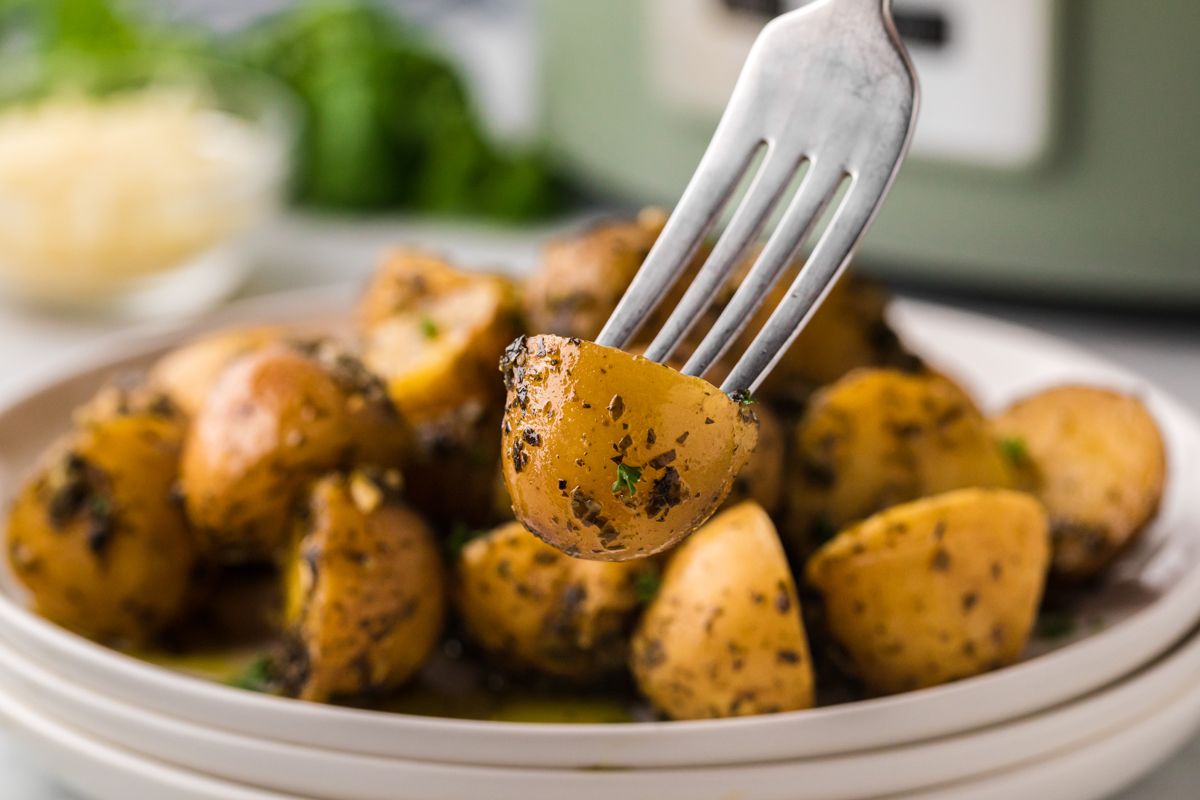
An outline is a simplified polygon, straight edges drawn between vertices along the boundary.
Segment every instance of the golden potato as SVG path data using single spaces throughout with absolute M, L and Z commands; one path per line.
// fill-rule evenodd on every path
M 705 381 L 612 348 L 548 335 L 517 339 L 506 353 L 503 366 L 508 393 L 502 448 L 505 479 L 517 519 L 543 540 L 568 554 L 588 559 L 620 561 L 650 555 L 671 547 L 705 521 L 718 508 L 753 451 L 757 437 L 757 421 L 751 407 L 742 406 Z
M 459 272 L 434 257 L 411 251 L 399 251 L 387 260 L 362 299 L 360 314 L 363 326 L 363 362 L 383 379 L 394 402 L 405 416 L 415 423 L 434 418 L 445 411 L 473 401 L 487 405 L 500 402 L 504 391 L 495 367 L 507 344 L 520 333 L 515 288 L 506 280 L 497 276 Z
M 210 391 L 226 368 L 242 356 L 282 340 L 284 336 L 283 328 L 275 326 L 222 331 L 201 338 L 173 350 L 157 361 L 148 374 L 149 385 L 163 392 L 185 413 L 191 417 L 199 413 Z
M 1019 658 L 1033 624 L 1044 586 L 1050 551 L 1046 513 L 1039 502 L 1029 495 L 1008 490 L 964 489 L 894 507 L 842 532 L 814 555 L 807 567 L 807 581 L 823 595 L 828 631 L 844 650 L 858 676 L 872 693 L 889 694 L 937 685 L 1014 663 Z
M 1052 571 L 1060 577 L 1078 581 L 1093 576 L 1127 548 L 1157 511 L 1163 490 L 1166 470 L 1163 441 L 1152 417 L 1137 399 L 1102 389 L 1083 387 L 1064 387 L 1043 392 L 1014 405 L 994 421 L 998 433 L 1010 447 L 1030 460 L 1037 475 L 1035 493 L 1048 508 L 1053 546 Z
M 523 291 L 524 312 L 531 331 L 590 340 L 596 337 L 630 284 L 665 224 L 666 215 L 658 209 L 646 209 L 635 222 L 609 222 L 600 224 L 581 235 L 548 243 L 541 269 L 526 282 Z
M 286 548 L 289 530 L 288 515 L 308 480 L 333 468 L 363 464 L 389 467 L 401 465 L 408 446 L 408 429 L 388 399 L 382 385 L 352 358 L 318 343 L 308 353 L 283 345 L 270 346 L 240 359 L 224 372 L 194 420 L 185 442 L 180 477 L 187 513 L 205 550 L 233 561 L 276 557 Z
M 841 528 L 888 507 L 917 498 L 968 486 L 1009 488 L 1012 479 L 989 424 L 962 390 L 944 377 L 934 374 L 908 374 L 886 369 L 865 368 L 855 371 L 816 394 L 797 428 L 793 450 L 786 534 L 789 546 L 801 558 Z
M 577 679 L 594 678 L 625 667 L 630 635 L 640 608 L 638 593 L 639 581 L 658 572 L 652 560 L 616 563 L 572 559 L 534 537 L 521 524 L 514 521 L 472 541 L 463 548 L 457 562 L 457 605 L 468 632 L 485 650 L 514 667 L 535 669 L 552 675 Z
M 182 510 L 171 494 L 178 474 L 183 425 L 178 417 L 143 410 L 92 416 L 49 451 L 42 465 L 20 493 L 11 512 L 8 529 L 8 555 L 15 574 L 32 593 L 35 609 L 48 619 L 90 637 L 126 646 L 142 645 L 182 611 L 197 556 Z
M 659 710 L 676 719 L 728 717 L 805 709 L 814 704 L 814 677 L 796 589 L 787 560 L 771 520 L 757 503 L 747 502 L 720 513 L 687 540 L 671 555 L 657 595 L 640 621 L 634 636 L 631 668 L 641 691 Z
M 756 446 L 746 465 L 735 478 L 731 492 L 725 501 L 724 507 L 730 508 L 747 500 L 754 500 L 772 515 L 779 511 L 783 500 L 785 466 L 785 435 L 784 430 L 775 413 L 765 405 L 755 403 L 752 408 L 759 422 L 759 430 Z
M 395 497 L 396 481 L 358 470 L 347 477 L 339 474 L 322 477 L 312 489 L 306 530 L 286 571 L 290 660 L 281 669 L 286 690 L 301 699 L 320 702 L 377 696 L 403 684 L 418 670 L 439 640 L 445 616 L 446 588 L 441 556 L 431 531 L 418 516 L 404 507 Z

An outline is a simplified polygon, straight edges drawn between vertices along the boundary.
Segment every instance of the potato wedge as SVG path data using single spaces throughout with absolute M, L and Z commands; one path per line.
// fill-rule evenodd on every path
M 814 677 L 796 589 L 787 560 L 771 520 L 757 503 L 747 502 L 720 513 L 687 540 L 671 555 L 657 595 L 646 611 L 634 635 L 631 667 L 640 690 L 659 710 L 676 720 L 740 716 L 804 709 L 814 704 Z
M 751 408 L 740 405 L 705 381 L 618 350 L 576 340 L 546 335 L 519 339 L 507 350 L 503 366 L 508 393 L 502 447 L 505 478 L 517 519 L 541 539 L 568 554 L 588 559 L 619 561 L 651 555 L 671 547 L 698 527 L 718 508 L 731 489 L 733 480 L 751 456 L 757 439 L 757 420 Z
M 551 242 L 546 246 L 542 268 L 530 278 L 523 287 L 523 307 L 530 330 L 540 333 L 591 340 L 596 337 L 630 284 L 665 224 L 666 215 L 658 209 L 646 209 L 635 222 L 609 222 L 600 224 L 581 235 Z
M 1163 441 L 1153 418 L 1137 399 L 1103 389 L 1086 387 L 1064 387 L 1046 391 L 1013 405 L 993 422 L 998 432 L 1014 449 L 1027 454 L 1036 472 L 1035 493 L 1048 508 L 1053 546 L 1052 570 L 1058 577 L 1076 581 L 1092 577 L 1130 546 L 1158 508 L 1167 474 Z
M 283 340 L 285 336 L 284 330 L 276 326 L 222 331 L 201 338 L 175 349 L 157 361 L 148 373 L 148 384 L 164 393 L 190 418 L 199 413 L 209 393 L 225 369 L 242 356 Z
M 891 506 L 928 495 L 971 486 L 1008 488 L 1013 480 L 989 424 L 963 391 L 944 377 L 932 373 L 909 374 L 887 369 L 865 368 L 853 372 L 815 395 L 796 432 L 790 481 L 787 540 L 796 557 L 805 557 L 840 528 Z
M 552 675 L 580 680 L 593 679 L 623 668 L 629 655 L 629 638 L 640 609 L 638 594 L 639 579 L 658 573 L 652 560 L 619 563 L 578 560 L 567 556 L 534 537 L 520 523 L 510 523 L 466 544 L 457 561 L 457 605 L 472 639 L 509 667 L 533 669 Z
M 807 565 L 807 581 L 823 595 L 828 631 L 844 650 L 858 676 L 873 693 L 889 694 L 934 686 L 1017 662 L 1031 631 L 1045 583 L 1050 551 L 1047 518 L 1041 503 L 1029 495 L 1008 490 L 964 489 L 894 507 L 843 531 L 816 553 Z
M 363 332 L 363 362 L 384 379 L 393 402 L 415 424 L 434 418 L 447 410 L 472 402 L 499 405 L 504 389 L 496 373 L 496 364 L 508 343 L 520 333 L 515 289 L 507 280 L 497 276 L 459 272 L 433 256 L 413 251 L 398 251 L 389 257 L 364 295 L 360 309 Z
M 288 544 L 290 512 L 306 483 L 319 474 L 338 467 L 360 464 L 400 467 L 409 448 L 409 430 L 388 399 L 382 386 L 357 360 L 318 344 L 308 353 L 283 345 L 269 346 L 237 361 L 224 372 L 191 426 L 186 439 L 180 475 L 187 513 L 203 549 L 226 560 L 237 561 L 274 558 L 284 552 Z
M 358 470 L 347 477 L 339 474 L 322 477 L 311 490 L 307 529 L 286 569 L 289 658 L 281 670 L 286 691 L 301 699 L 320 702 L 378 696 L 403 684 L 418 670 L 438 642 L 444 621 L 446 586 L 440 551 L 428 526 L 398 500 L 387 480 Z
M 7 550 L 14 573 L 32 593 L 35 609 L 46 618 L 91 638 L 122 646 L 142 646 L 183 611 L 197 551 L 181 509 L 171 496 L 177 478 L 184 427 L 180 417 L 145 410 L 91 417 L 48 452 L 43 463 L 18 496 L 9 518 Z

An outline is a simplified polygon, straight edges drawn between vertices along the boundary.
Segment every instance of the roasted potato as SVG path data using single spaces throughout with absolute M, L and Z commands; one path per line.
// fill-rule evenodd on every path
M 508 390 L 502 449 L 505 478 L 517 519 L 542 540 L 569 554 L 588 559 L 619 561 L 650 555 L 672 547 L 707 519 L 731 491 L 733 480 L 751 456 L 757 439 L 757 420 L 751 407 L 742 406 L 707 382 L 621 351 L 578 340 L 546 335 L 518 339 L 507 351 L 502 365 Z
M 854 671 L 872 693 L 888 694 L 928 687 L 982 673 L 1017 661 L 1028 638 L 1043 591 L 1050 553 L 1047 517 L 1041 504 L 1029 495 L 1009 490 L 963 489 L 891 508 L 839 533 L 809 560 L 806 580 L 823 595 L 827 628 L 849 658 Z
M 1155 421 L 1137 399 L 1102 389 L 1083 387 L 1064 387 L 1043 392 L 1012 406 L 995 420 L 995 427 L 1007 447 L 1031 461 L 1035 474 L 1035 492 L 1048 509 L 1053 546 L 1052 569 L 1056 576 L 1075 581 L 1087 579 L 1100 571 L 1131 544 L 1156 511 L 1163 491 L 1166 471 L 1164 445 Z
M 652 560 L 620 563 L 576 560 L 541 542 L 515 521 L 470 542 L 463 548 L 457 562 L 457 605 L 468 632 L 484 649 L 510 667 L 532 669 L 552 675 L 580 680 L 595 678 L 624 667 L 628 656 L 630 635 L 640 609 L 638 590 L 644 576 L 652 579 L 658 569 Z
M 281 670 L 286 691 L 302 699 L 321 702 L 377 696 L 403 684 L 418 670 L 440 638 L 445 612 L 445 578 L 440 551 L 428 526 L 396 499 L 399 476 L 356 471 L 348 477 L 338 474 L 322 477 L 311 490 L 306 530 L 286 568 L 287 582 L 288 658 Z
M 814 704 L 814 677 L 796 589 L 787 560 L 771 520 L 758 504 L 747 502 L 719 514 L 672 552 L 657 595 L 641 619 L 633 639 L 631 667 L 641 692 L 661 711 L 674 719 L 727 717 L 805 709 Z
M 210 391 L 226 368 L 242 356 L 282 340 L 285 334 L 281 327 L 270 326 L 254 328 L 223 331 L 203 337 L 170 352 L 157 361 L 148 374 L 148 384 L 165 394 L 190 418 L 199 413 Z
M 600 224 L 581 235 L 554 241 L 547 245 L 541 269 L 528 280 L 522 290 L 525 316 L 531 331 L 590 340 L 596 337 L 630 284 L 665 224 L 666 215 L 658 209 L 646 209 L 635 222 L 609 222 Z
M 126 646 L 142 646 L 183 610 L 196 557 L 195 547 L 181 508 L 171 494 L 177 478 L 184 427 L 180 417 L 151 410 L 99 412 L 95 405 L 84 423 L 55 445 L 17 498 L 8 525 L 8 555 L 15 574 L 31 592 L 36 610 L 50 620 L 95 639 Z
M 232 561 L 271 558 L 283 553 L 288 543 L 289 512 L 308 481 L 328 470 L 362 464 L 391 467 L 400 465 L 408 448 L 408 429 L 386 396 L 383 386 L 356 360 L 318 342 L 307 352 L 285 345 L 272 345 L 242 358 L 224 372 L 191 425 L 185 444 L 180 475 L 187 513 L 205 550 Z
M 759 422 L 759 430 L 756 446 L 746 465 L 735 478 L 731 492 L 723 505 L 730 508 L 747 500 L 754 500 L 772 515 L 779 511 L 783 499 L 786 443 L 784 430 L 775 413 L 763 404 L 754 404 L 752 408 Z
M 433 257 L 416 251 L 398 251 L 387 260 L 364 295 L 360 309 L 363 332 L 363 363 L 382 377 L 395 404 L 414 424 L 433 419 L 447 410 L 472 402 L 499 405 L 504 389 L 496 373 L 496 365 L 508 343 L 521 332 L 515 288 L 502 277 L 460 272 Z
M 855 371 L 816 394 L 797 428 L 793 449 L 786 529 L 788 543 L 796 557 L 804 557 L 839 529 L 888 507 L 921 497 L 970 486 L 1009 488 L 1012 478 L 989 424 L 962 390 L 944 377 L 931 373 L 909 374 L 887 369 L 866 368 Z

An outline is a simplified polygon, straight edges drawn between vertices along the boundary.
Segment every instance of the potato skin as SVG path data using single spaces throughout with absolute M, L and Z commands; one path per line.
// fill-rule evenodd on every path
M 601 223 L 580 235 L 550 242 L 545 249 L 542 267 L 524 284 L 522 300 L 525 316 L 531 331 L 590 340 L 596 337 L 630 284 L 665 224 L 666 215 L 658 209 L 646 209 L 635 222 L 613 221 Z
M 612 348 L 546 335 L 519 339 L 507 350 L 503 364 L 508 395 L 503 427 L 502 464 L 515 515 L 533 534 L 569 555 L 596 560 L 622 561 L 650 555 L 668 549 L 698 527 L 718 508 L 753 451 L 757 437 L 757 421 L 751 408 L 740 406 L 709 383 Z M 631 496 L 628 487 L 617 487 L 619 463 L 643 470 Z
M 1132 544 L 1158 508 L 1167 474 L 1163 441 L 1154 420 L 1137 399 L 1099 388 L 1063 387 L 1047 391 L 1015 404 L 994 421 L 999 436 L 1020 442 L 1035 470 L 1035 493 L 1048 508 L 1053 546 L 1052 570 L 1058 578 L 1079 582 L 1095 575 Z
M 759 505 L 749 501 L 720 513 L 687 540 L 671 555 L 658 593 L 644 615 L 634 635 L 631 668 L 641 691 L 660 711 L 675 719 L 696 719 L 750 715 L 804 709 L 814 704 L 814 676 L 795 585 L 773 524 Z
M 284 345 L 274 345 L 242 358 L 225 371 L 191 426 L 185 443 L 180 474 L 187 514 L 205 551 L 227 560 L 238 561 L 274 558 L 283 553 L 289 541 L 289 512 L 307 482 L 319 474 L 337 467 L 366 463 L 386 468 L 399 465 L 408 449 L 408 429 L 386 397 L 383 388 L 350 357 L 331 353 L 309 354 Z
M 319 702 L 375 696 L 402 685 L 418 670 L 439 640 L 445 613 L 445 576 L 440 552 L 429 526 L 392 496 L 392 488 L 376 478 L 357 472 L 348 477 L 339 474 L 322 477 L 311 489 L 308 528 L 286 570 L 289 637 L 294 661 L 284 668 L 286 689 L 301 699 Z
M 855 371 L 816 394 L 796 430 L 791 471 L 786 541 L 798 557 L 805 557 L 836 531 L 885 508 L 921 497 L 970 486 L 1009 488 L 1013 480 L 989 424 L 962 390 L 945 378 L 934 373 L 910 374 L 888 369 L 866 368 Z
M 581 680 L 593 679 L 624 668 L 629 650 L 629 639 L 640 608 L 637 590 L 640 576 L 657 574 L 654 561 L 620 562 L 586 561 L 569 557 L 534 537 L 520 523 L 512 522 L 466 544 L 457 559 L 457 607 L 473 640 L 510 667 L 536 670 L 555 676 Z
M 266 346 L 284 340 L 284 329 L 275 326 L 221 331 L 201 338 L 175 349 L 158 360 L 148 374 L 148 384 L 164 393 L 188 416 L 193 417 L 199 413 L 209 393 L 225 369 L 239 358 Z
M 508 343 L 521 332 L 515 286 L 499 276 L 461 272 L 434 257 L 418 251 L 396 251 L 385 262 L 362 299 L 360 307 L 364 363 L 383 378 L 392 399 L 402 413 L 415 424 L 433 419 L 447 410 L 472 402 L 500 405 L 505 390 L 496 373 L 496 364 Z
M 889 694 L 938 685 L 1016 663 L 1029 636 L 1043 590 L 1050 555 L 1047 515 L 1034 497 L 1012 490 L 962 489 L 898 506 L 845 530 L 816 553 L 807 565 L 807 581 L 823 595 L 827 630 L 846 652 L 856 673 L 872 693 Z
M 8 555 L 14 572 L 32 593 L 36 611 L 54 622 L 95 639 L 122 646 L 142 646 L 183 611 L 197 554 L 180 505 L 171 498 L 178 471 L 184 423 L 177 417 L 143 410 L 100 417 L 94 416 L 55 445 L 16 500 L 8 525 Z

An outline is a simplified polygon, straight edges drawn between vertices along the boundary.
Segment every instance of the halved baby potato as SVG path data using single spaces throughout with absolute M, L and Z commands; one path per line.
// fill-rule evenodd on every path
M 710 517 L 730 492 L 734 479 L 752 455 L 757 438 L 757 420 L 751 408 L 739 404 L 707 382 L 619 350 L 577 340 L 546 335 L 520 338 L 510 346 L 502 362 L 508 394 L 503 431 L 503 469 L 517 519 L 539 538 L 570 555 L 593 560 L 621 561 L 647 556 L 671 548 Z
M 302 699 L 319 702 L 376 697 L 405 683 L 421 666 L 439 640 L 445 616 L 446 588 L 441 554 L 430 528 L 397 499 L 398 475 L 357 470 L 348 476 L 337 474 L 322 477 L 311 490 L 305 533 L 285 570 L 287 589 L 288 660 L 280 667 L 286 692 Z
M 361 301 L 360 316 L 363 328 L 363 362 L 385 380 L 390 396 L 402 413 L 414 422 L 420 422 L 468 402 L 499 403 L 503 391 L 495 366 L 508 343 L 520 333 L 515 287 L 499 276 L 460 272 L 435 257 L 416 251 L 399 251 L 391 255 L 376 276 Z
M 622 563 L 587 561 L 571 558 L 535 538 L 521 524 L 514 521 L 466 544 L 457 561 L 457 605 L 471 638 L 510 667 L 534 669 L 555 676 L 584 680 L 596 678 L 624 667 L 628 657 L 629 639 L 640 608 L 638 593 L 639 582 L 658 573 L 652 560 Z
M 993 421 L 998 433 L 1012 449 L 1027 455 L 1035 471 L 1035 493 L 1048 508 L 1053 546 L 1052 570 L 1058 577 L 1082 581 L 1096 574 L 1133 543 L 1157 509 L 1163 492 L 1166 471 L 1164 445 L 1156 423 L 1138 399 L 1103 389 L 1087 387 L 1063 387 L 1046 391 L 1015 404 Z
M 409 444 L 408 429 L 390 402 L 382 385 L 355 359 L 319 342 L 306 352 L 290 346 L 272 345 L 242 358 L 224 372 L 191 425 L 184 447 L 180 477 L 188 517 L 194 526 L 200 543 L 208 552 L 233 561 L 273 558 L 287 549 L 291 508 L 308 481 L 328 470 L 360 464 L 390 467 L 401 465 Z
M 253 328 L 221 331 L 198 339 L 171 351 L 156 362 L 148 373 L 148 384 L 164 393 L 190 418 L 199 413 L 208 395 L 224 370 L 239 358 L 266 346 L 282 341 L 285 336 L 285 330 L 277 325 Z
M 640 690 L 657 709 L 676 720 L 741 716 L 804 709 L 814 704 L 814 677 L 796 589 L 787 560 L 771 520 L 759 505 L 749 501 L 718 514 L 672 553 L 656 596 L 646 611 L 634 635 L 631 668 Z
M 853 371 L 836 383 L 816 393 L 796 431 L 789 499 L 788 544 L 800 558 L 845 526 L 896 504 L 962 487 L 1011 487 L 1012 477 L 989 424 L 966 393 L 946 378 L 932 373 L 911 374 L 889 369 L 866 368 Z
M 889 694 L 928 687 L 971 676 L 1016 662 L 1029 636 L 1044 587 L 1050 552 L 1047 517 L 1041 504 L 1032 496 L 1008 490 L 964 489 L 894 507 L 845 530 L 816 553 L 807 565 L 807 581 L 823 595 L 826 627 L 848 657 L 855 673 L 872 693 Z
M 184 610 L 197 553 L 181 507 L 173 498 L 184 431 L 181 417 L 151 410 L 118 411 L 101 414 L 93 407 L 82 424 L 55 445 L 17 498 L 9 519 L 7 549 L 13 572 L 31 592 L 37 612 L 55 622 L 94 639 L 125 646 L 143 645 Z

